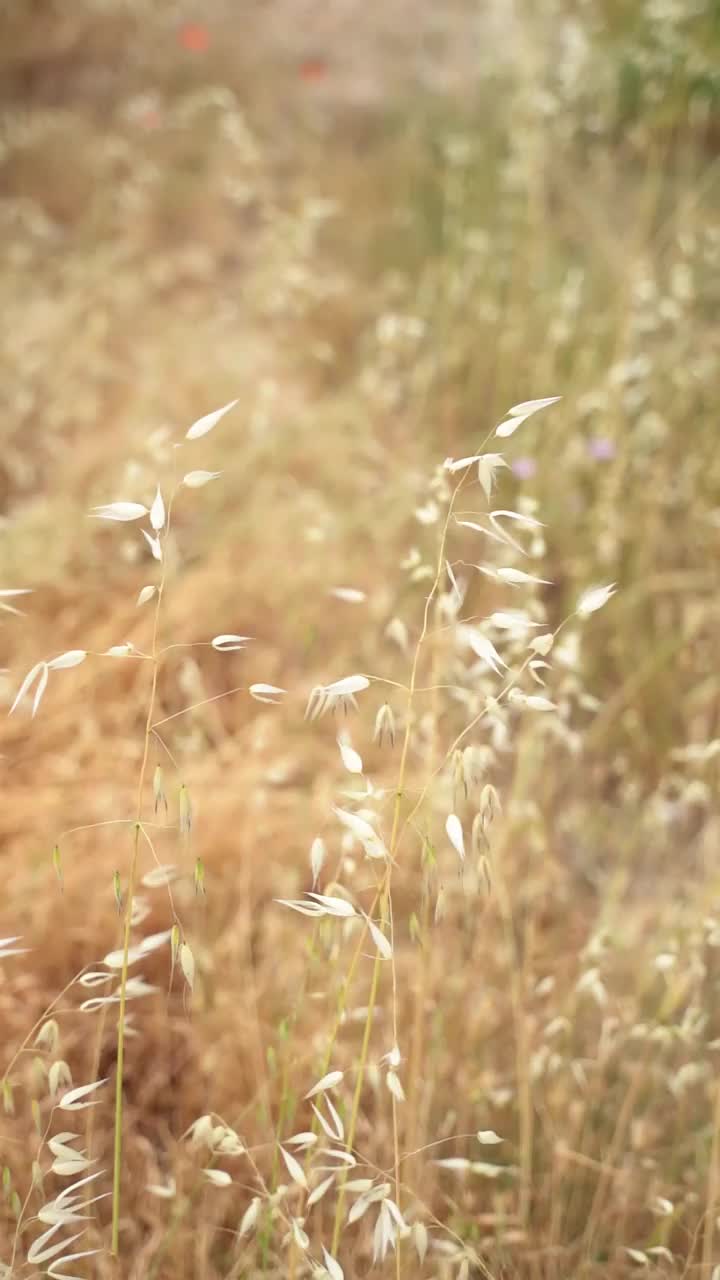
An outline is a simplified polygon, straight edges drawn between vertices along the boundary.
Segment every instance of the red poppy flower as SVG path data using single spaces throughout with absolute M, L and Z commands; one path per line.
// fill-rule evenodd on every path
M 328 65 L 325 60 L 320 57 L 312 57 L 304 60 L 300 65 L 299 72 L 301 79 L 307 82 L 317 82 L 322 80 L 327 75 L 328 69 Z
M 207 51 L 210 44 L 210 35 L 207 27 L 198 23 L 185 23 L 180 29 L 178 36 L 179 42 L 183 48 L 191 52 L 201 53 Z

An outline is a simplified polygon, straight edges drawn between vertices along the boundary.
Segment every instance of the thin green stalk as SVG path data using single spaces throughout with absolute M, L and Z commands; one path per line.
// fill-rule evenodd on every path
M 426 599 L 422 628 L 415 651 L 408 688 L 405 729 L 398 773 L 387 865 L 379 891 L 381 923 L 388 920 L 392 873 L 400 831 L 401 809 L 404 792 L 412 724 L 413 705 L 421 654 L 428 630 L 430 607 L 438 589 L 445 565 L 445 550 L 449 526 L 456 497 L 462 485 L 462 480 L 452 494 L 442 532 L 434 581 Z M 346 1146 L 352 1151 L 354 1144 L 378 990 L 381 963 L 380 953 L 376 951 L 371 982 L 365 1026 L 354 1093 Z M 347 1176 L 346 1171 L 341 1179 L 336 1206 L 332 1243 L 333 1255 L 337 1250 L 342 1224 Z M 399 1171 L 400 1163 L 397 1120 L 394 1116 L 393 1132 L 396 1190 L 400 1186 Z M 400 1267 L 399 1250 L 396 1250 L 396 1265 L 398 1277 Z M 394 957 L 392 961 L 394 975 Z
M 146 724 L 144 748 L 138 787 L 137 815 L 134 829 L 133 852 L 128 884 L 124 926 L 123 955 L 120 983 L 119 1012 L 118 1017 L 114 1139 L 111 1252 L 116 1259 L 119 1255 L 119 1228 L 121 1181 L 124 1059 L 125 1033 L 125 1017 L 129 961 L 130 940 L 141 827 L 142 795 L 148 761 L 151 725 L 157 686 L 158 664 L 154 660 L 150 701 Z M 156 611 L 155 633 L 157 629 L 158 609 Z
M 130 939 L 140 841 L 143 793 L 148 762 L 159 670 L 157 647 L 160 614 L 165 578 L 164 570 L 158 589 L 154 616 L 151 657 L 153 672 L 144 736 L 143 752 L 138 782 L 132 858 L 128 883 L 124 922 L 123 953 L 120 984 L 117 1043 L 112 1204 L 111 1253 L 114 1258 L 119 1258 L 119 1230 L 121 1199 L 122 1140 L 125 1026 Z M 168 510 L 168 527 L 171 514 Z
M 419 979 L 414 992 L 414 1009 L 408 1070 L 407 1098 L 408 1102 L 405 1130 L 407 1147 L 410 1149 L 419 1145 L 419 1105 L 418 1098 L 420 1075 L 424 1045 L 425 1019 L 425 999 L 429 966 L 430 891 L 429 874 L 427 881 L 423 886 L 423 892 L 420 929 Z M 436 676 L 439 664 L 439 644 L 435 643 L 432 650 L 430 686 L 432 690 L 430 716 L 430 740 L 428 746 L 428 766 L 431 776 L 436 768 L 439 689 Z M 423 880 L 426 874 L 423 841 L 420 858 L 420 875 Z M 437 638 L 439 632 L 435 631 L 432 638 Z
M 369 1000 L 357 1077 L 352 1106 L 347 1142 L 348 1150 L 353 1148 L 361 1096 L 372 1028 L 379 981 L 380 970 L 382 961 L 378 951 L 374 961 Z M 331 1251 L 334 1256 L 338 1247 L 342 1223 L 345 1195 L 345 1185 L 346 1177 L 342 1177 L 336 1207 Z
M 25 1215 L 33 1193 L 36 1189 L 34 1178 L 31 1182 L 23 1201 L 17 1218 L 9 1267 L 11 1276 L 15 1262 L 20 1236 L 23 1229 Z M 53 1107 L 45 1130 L 41 1136 L 40 1145 L 37 1157 L 38 1161 L 44 1148 L 54 1120 L 54 1109 Z
M 10 1075 L 15 1065 L 21 1056 L 28 1048 L 31 1039 L 53 1011 L 61 1000 L 75 984 L 88 966 L 84 966 L 64 987 L 35 1022 L 11 1058 L 0 1081 L 0 1090 L 4 1086 L 5 1082 L 9 1081 Z
M 715 1090 L 715 1101 L 713 1111 L 713 1120 L 712 1139 L 707 1184 L 707 1204 L 703 1239 L 702 1260 L 706 1274 L 710 1274 L 714 1256 L 714 1238 L 716 1226 L 718 1202 L 720 1201 L 720 1085 Z

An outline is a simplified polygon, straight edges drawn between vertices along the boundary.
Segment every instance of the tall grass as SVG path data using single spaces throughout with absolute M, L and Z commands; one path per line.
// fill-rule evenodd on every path
M 461 1273 L 481 1264 L 474 1248 L 449 1223 L 432 1238 L 428 1229 L 443 1225 L 405 1182 L 403 1162 L 473 1141 L 473 1134 L 448 1134 L 414 1148 L 403 1142 L 403 1111 L 417 1108 L 424 1057 L 424 982 L 416 995 L 413 1045 L 401 1048 L 408 1003 L 400 998 L 395 950 L 396 910 L 392 880 L 404 864 L 409 893 L 415 881 L 426 904 L 422 921 L 413 914 L 412 940 L 424 950 L 433 947 L 432 918 L 439 927 L 448 902 L 456 898 L 461 916 L 482 911 L 493 894 L 492 826 L 500 803 L 490 773 L 501 770 L 515 721 L 560 710 L 544 690 L 555 633 L 543 631 L 544 611 L 534 592 L 549 581 L 520 565 L 546 554 L 541 522 L 526 510 L 499 509 L 460 518 L 459 496 L 474 489 L 489 503 L 504 457 L 484 450 L 473 456 L 444 462 L 416 516 L 423 531 L 438 531 L 436 551 L 413 547 L 404 565 L 410 590 L 423 607 L 409 623 L 394 617 L 385 630 L 410 663 L 406 682 L 382 675 L 353 674 L 312 688 L 305 715 L 312 721 L 352 707 L 374 686 L 389 691 L 375 718 L 375 735 L 393 747 L 399 719 L 398 765 L 390 786 L 378 786 L 343 727 L 338 738 L 340 764 L 357 784 L 334 812 L 344 832 L 333 871 L 326 870 L 327 848 L 316 841 L 310 858 L 314 889 L 276 904 L 317 922 L 310 955 L 327 990 L 314 992 L 336 1007 L 325 1038 L 317 1033 L 320 1077 L 304 1092 L 308 1127 L 290 1135 L 302 1117 L 294 1071 L 284 1068 L 282 1127 L 251 1148 L 234 1128 L 211 1111 L 193 1120 L 185 1135 L 206 1157 L 194 1176 L 223 1191 L 236 1181 L 223 1163 L 247 1160 L 256 1192 L 235 1236 L 236 1248 L 253 1252 L 245 1238 L 261 1223 L 261 1262 L 296 1274 L 306 1256 L 332 1276 L 340 1276 L 347 1229 L 373 1211 L 372 1258 L 379 1264 L 394 1250 L 397 1275 L 402 1274 L 404 1240 L 423 1264 L 430 1243 L 447 1246 Z M 121 946 L 79 973 L 76 985 L 103 987 L 104 994 L 81 1001 L 78 1012 L 100 1017 L 93 1062 L 100 1063 L 107 1014 L 117 1007 L 110 1253 L 121 1259 L 125 1058 L 125 1036 L 139 1034 L 129 1018 L 128 1001 L 157 991 L 129 970 L 166 945 L 171 989 L 176 963 L 192 996 L 200 973 L 169 887 L 182 873 L 182 864 L 161 863 L 155 841 L 173 832 L 181 846 L 192 834 L 192 802 L 185 783 L 177 779 L 177 816 L 160 825 L 146 811 L 152 789 L 155 815 L 169 804 L 159 758 L 150 789 L 151 755 L 177 761 L 163 731 L 167 724 L 206 705 L 207 699 L 158 719 L 157 693 L 165 662 L 185 641 L 163 642 L 160 629 L 173 510 L 182 491 L 202 489 L 220 473 L 192 468 L 174 485 L 167 507 L 161 483 L 151 504 L 125 499 L 97 506 L 94 517 L 123 525 L 149 520 L 140 531 L 160 574 L 139 593 L 138 606 L 154 605 L 150 651 L 125 643 L 96 656 L 78 648 L 34 665 L 20 686 L 10 713 L 32 697 L 32 716 L 39 712 L 51 675 L 81 666 L 90 656 L 147 664 L 150 674 L 134 816 L 110 821 L 131 835 L 129 866 L 112 877 L 116 905 L 122 917 Z M 32 1179 L 42 1200 L 47 1172 L 71 1182 L 41 1205 L 33 1218 L 46 1227 L 27 1249 L 27 1262 L 61 1276 L 70 1262 L 100 1255 L 103 1245 L 73 1250 L 103 1191 L 84 1199 L 84 1188 L 104 1176 L 97 1164 L 98 1126 L 86 1130 L 87 1147 L 75 1131 L 54 1133 L 55 1113 L 91 1109 L 106 1077 L 75 1085 L 64 1057 L 47 1064 L 48 1119 L 34 1101 L 40 1141 Z M 458 1155 L 432 1159 L 437 1168 L 520 1180 L 518 1223 L 526 1231 L 531 1206 L 533 1119 L 527 1084 L 522 983 L 513 965 L 519 1096 L 519 1167 Z M 480 539 L 481 562 L 471 567 L 499 590 L 530 591 L 527 609 L 495 610 L 478 625 L 465 559 L 450 546 L 465 528 Z M 387 1098 L 392 1177 L 388 1180 L 374 1142 L 367 1156 L 360 1144 L 369 1091 L 379 1115 Z M 149 888 L 168 885 L 166 928 L 144 937 L 137 932 L 150 910 L 138 893 L 140 882 Z M 516 405 L 493 434 L 509 438 L 553 398 Z M 13 1275 L 32 1197 L 14 1192 L 17 1223 L 8 1272 Z M 50 1007 L 32 1042 L 58 1054 L 61 1031 Z M 263 680 L 233 689 L 272 705 L 287 691 Z M 209 434 L 236 402 L 193 423 L 186 434 L 190 442 Z M 586 591 L 576 615 L 584 618 L 608 602 L 612 586 Z M 244 650 L 251 637 L 224 632 L 206 642 L 221 653 Z M 371 965 L 355 1038 L 343 1026 L 362 992 L 368 947 Z M 329 594 L 343 606 L 364 608 L 365 594 L 339 587 Z M 318 1230 L 330 1215 L 330 1246 L 310 1243 L 310 1208 Z M 179 1170 L 168 1182 L 148 1186 L 152 1194 L 171 1201 L 178 1195 Z M 512 927 L 509 891 L 499 871 L 501 918 Z M 493 1129 L 480 1128 L 475 1141 L 492 1147 L 504 1141 Z M 412 1046 L 412 1090 L 406 1094 L 401 1068 Z M 459 870 L 448 878 L 442 844 L 449 845 Z M 379 1057 L 374 1025 L 382 1012 L 385 1052 Z M 196 860 L 193 876 L 196 892 L 204 893 L 204 869 Z M 61 882 L 64 875 L 59 837 L 52 860 Z M 293 1007 L 293 1022 L 303 1019 L 308 992 Z M 9 1072 L 2 1084 L 12 1106 L 13 1088 Z M 487 557 L 486 542 L 504 555 Z M 36 1070 L 45 1075 L 43 1057 L 35 1058 Z
M 127 75 L 64 90 L 63 52 L 49 108 L 47 83 L 10 76 L 31 105 L 8 113 L 3 284 L 9 333 L 2 480 L 8 501 L 2 584 L 35 588 L 22 619 L 6 618 L 8 709 L 26 672 L 43 663 L 4 730 L 2 1076 L 0 1259 L 19 1275 L 250 1276 L 624 1276 L 639 1270 L 711 1277 L 718 1257 L 716 812 L 717 684 L 714 668 L 718 467 L 714 425 L 718 239 L 713 8 L 647 5 L 568 9 L 548 4 L 514 15 L 501 61 L 469 80 L 459 62 L 455 97 L 397 99 L 378 52 L 379 110 L 354 117 L 334 71 L 272 69 L 295 108 L 280 131 L 271 97 L 232 55 L 232 26 L 189 38 L 173 10 L 78 11 L 72 59 L 98 67 L 118 40 L 135 44 Z M 508 434 L 486 439 L 516 400 L 563 395 Z M 240 404 L 199 441 L 183 435 L 194 414 L 239 393 Z M 83 513 L 116 498 L 141 503 L 142 524 L 88 521 Z M 77 151 L 72 181 L 54 180 L 55 156 Z M 617 595 L 584 597 L 587 588 L 618 582 Z M 502 452 L 497 466 L 452 460 Z

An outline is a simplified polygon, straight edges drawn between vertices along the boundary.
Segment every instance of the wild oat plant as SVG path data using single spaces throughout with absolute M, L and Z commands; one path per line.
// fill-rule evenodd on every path
M 203 862 L 192 854 L 193 802 L 182 773 L 157 707 L 158 680 L 168 654 L 184 642 L 164 635 L 164 604 L 178 577 L 179 550 L 172 536 L 175 505 L 219 476 L 185 457 L 237 405 L 235 401 L 195 422 L 172 452 L 172 475 L 162 479 L 149 505 L 128 496 L 93 509 L 95 520 L 136 524 L 155 574 L 136 602 L 154 611 L 150 649 L 119 642 L 101 655 L 75 648 L 33 666 L 18 689 L 10 712 L 40 714 L 47 685 L 90 659 L 142 664 L 147 670 L 145 724 L 135 809 L 112 822 L 128 838 L 129 862 L 112 879 L 122 939 L 72 980 L 18 1045 L 1 1081 L 5 1111 L 29 1105 L 38 1139 L 24 1186 L 4 1167 L 2 1189 L 16 1224 L 11 1251 L 0 1268 L 3 1278 L 43 1273 L 64 1280 L 83 1273 L 160 1276 L 173 1239 L 200 1215 L 216 1236 L 214 1275 L 326 1276 L 333 1280 L 360 1274 L 430 1275 L 463 1279 L 494 1274 L 481 1238 L 459 1212 L 442 1211 L 434 1191 L 437 1182 L 456 1182 L 502 1179 L 512 1190 L 517 1238 L 528 1228 L 533 1195 L 532 1106 L 521 1006 L 521 961 L 513 967 L 518 1135 L 498 1134 L 478 1107 L 476 1131 L 428 1133 L 422 1085 L 428 1062 L 426 990 L 430 956 L 443 948 L 443 919 L 457 912 L 471 933 L 493 912 L 514 947 L 512 891 L 493 845 L 504 785 L 511 785 L 517 726 L 538 717 L 572 743 L 571 710 L 562 688 L 572 675 L 577 624 L 609 601 L 613 585 L 588 588 L 570 619 L 551 631 L 546 624 L 543 526 L 529 498 L 513 510 L 495 504 L 507 462 L 485 442 L 474 456 L 448 459 L 438 467 L 414 516 L 419 535 L 400 567 L 406 616 L 386 617 L 387 672 L 328 673 L 327 682 L 301 694 L 308 735 L 335 719 L 340 783 L 329 818 L 333 837 L 313 840 L 302 896 L 277 898 L 271 910 L 297 917 L 299 959 L 281 958 L 295 975 L 295 994 L 271 1061 L 274 1093 L 264 1141 L 248 1143 L 236 1123 L 210 1111 L 175 1136 L 176 1149 L 156 1151 L 146 1193 L 168 1208 L 166 1227 L 140 1262 L 124 1240 L 124 1088 L 127 1038 L 144 1035 L 133 1007 L 159 988 L 142 975 L 152 953 L 166 954 L 167 984 L 184 983 L 188 1018 L 204 975 L 177 906 L 173 886 L 191 876 L 198 896 L 206 890 Z M 87 1017 L 97 1070 L 78 1083 L 63 1056 L 62 1018 Z M 515 405 L 492 433 L 502 441 L 557 396 Z M 259 679 L 245 687 L 253 698 L 281 709 L 289 691 Z M 328 1020 L 301 1052 L 303 1013 L 320 1002 Z M 51 857 L 60 892 L 73 831 L 59 834 Z M 246 650 L 252 637 L 227 632 L 206 640 L 219 653 Z M 337 606 L 363 607 L 364 594 L 351 586 L 330 589 Z M 177 838 L 177 862 L 162 862 L 156 847 L 158 833 Z M 24 953 L 19 936 L 0 940 L 2 962 Z M 355 744 L 363 737 L 378 765 L 367 769 Z M 147 933 L 142 926 L 164 910 L 165 928 Z M 115 1079 L 99 1071 L 109 1049 Z M 222 1202 L 213 1217 L 208 1195 Z M 165 908 L 149 899 L 164 893 Z

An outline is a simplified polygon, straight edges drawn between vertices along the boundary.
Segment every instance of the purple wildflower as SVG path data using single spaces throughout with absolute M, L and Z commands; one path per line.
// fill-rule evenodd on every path
M 591 437 L 587 443 L 587 451 L 590 457 L 596 461 L 609 461 L 614 459 L 616 455 L 616 447 L 614 441 L 606 437 Z
M 526 456 L 521 456 L 514 461 L 511 465 L 511 469 L 514 475 L 519 479 L 524 480 L 533 478 L 536 474 L 537 468 L 536 462 L 533 458 Z

